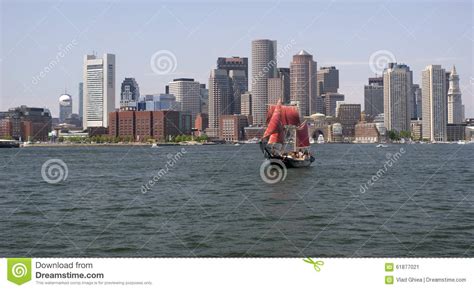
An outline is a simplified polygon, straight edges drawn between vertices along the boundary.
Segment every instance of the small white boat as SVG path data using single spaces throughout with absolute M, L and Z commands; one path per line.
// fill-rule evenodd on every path
M 317 141 L 318 144 L 324 144 L 325 143 L 324 138 L 325 137 L 321 134 L 319 134 Z
M 158 145 L 155 143 L 153 143 L 151 147 L 152 148 L 158 148 Z
M 235 143 L 234 146 L 240 146 L 240 144 L 239 143 Z
M 467 143 L 463 140 L 460 140 L 456 143 L 460 145 L 464 145 Z
M 384 144 L 379 144 L 375 146 L 378 148 L 387 148 L 388 146 Z

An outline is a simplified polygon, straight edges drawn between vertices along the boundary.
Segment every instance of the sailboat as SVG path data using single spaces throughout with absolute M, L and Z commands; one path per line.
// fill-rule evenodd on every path
M 281 161 L 286 167 L 291 168 L 308 167 L 316 160 L 309 151 L 310 147 L 310 141 L 307 121 L 301 123 L 298 110 L 296 106 L 292 106 L 282 105 L 279 100 L 276 105 L 270 105 L 267 114 L 267 128 L 260 142 L 260 147 L 266 159 Z

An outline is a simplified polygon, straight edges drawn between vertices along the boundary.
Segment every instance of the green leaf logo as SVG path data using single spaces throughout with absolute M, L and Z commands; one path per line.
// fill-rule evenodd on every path
M 9 258 L 7 262 L 8 265 L 7 270 L 7 278 L 9 281 L 18 285 L 21 285 L 31 280 L 31 258 Z

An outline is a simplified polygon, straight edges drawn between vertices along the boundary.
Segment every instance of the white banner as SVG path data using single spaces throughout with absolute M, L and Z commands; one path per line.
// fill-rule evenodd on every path
M 176 289 L 355 289 L 474 289 L 474 260 L 469 258 L 305 258 L 157 258 L 57 258 L 7 259 L 3 258 L 0 262 L 0 289 Z

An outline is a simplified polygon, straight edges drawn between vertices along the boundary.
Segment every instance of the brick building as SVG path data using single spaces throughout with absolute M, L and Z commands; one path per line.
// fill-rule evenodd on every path
M 219 138 L 223 140 L 228 141 L 234 142 L 236 141 L 245 140 L 245 133 L 244 128 L 249 125 L 248 121 L 248 117 L 245 115 L 222 115 L 220 119 L 219 132 Z
M 153 138 L 159 141 L 166 141 L 170 136 L 173 137 L 179 135 L 189 135 L 191 132 L 191 114 L 177 111 L 123 111 L 121 112 L 113 112 L 109 113 L 109 135 L 115 137 L 131 137 L 136 141 L 146 141 L 147 138 Z

